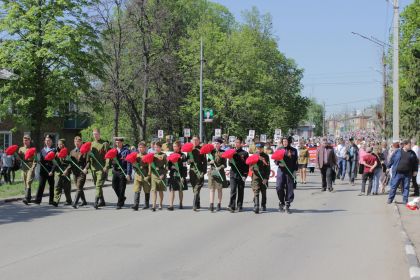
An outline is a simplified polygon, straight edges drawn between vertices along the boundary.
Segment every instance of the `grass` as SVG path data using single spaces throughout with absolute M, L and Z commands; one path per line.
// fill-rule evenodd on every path
M 18 196 L 23 196 L 25 193 L 25 188 L 22 179 L 22 171 L 18 171 L 14 173 L 16 174 L 14 182 L 15 183 L 9 184 L 4 183 L 4 178 L 2 178 L 2 185 L 0 185 L 0 199 L 1 199 Z M 38 181 L 34 181 L 32 184 L 32 194 L 36 193 L 38 186 Z

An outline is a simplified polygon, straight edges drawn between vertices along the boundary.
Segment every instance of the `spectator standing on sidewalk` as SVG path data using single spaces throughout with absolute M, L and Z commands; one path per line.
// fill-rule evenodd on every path
M 358 159 L 359 151 L 357 146 L 354 141 L 354 138 L 349 138 L 350 143 L 347 149 L 347 166 L 349 178 L 349 182 L 354 186 L 355 177 L 356 177 Z
M 411 142 L 408 140 L 402 140 L 402 148 L 398 149 L 393 153 L 387 167 L 392 168 L 391 187 L 387 203 L 389 204 L 392 203 L 395 197 L 397 188 L 402 181 L 403 183 L 403 202 L 404 204 L 408 202 L 409 189 L 409 185 L 411 177 L 417 175 L 418 165 L 418 159 L 414 152 L 410 152 L 411 148 Z
M 346 161 L 348 156 L 347 153 L 347 149 L 346 147 L 343 139 L 341 139 L 337 142 L 339 143 L 336 148 L 335 150 L 338 162 L 338 169 L 337 178 L 344 180 L 346 172 Z
M 416 139 L 413 139 L 411 140 L 412 152 L 414 152 L 416 156 L 418 161 L 420 160 L 420 152 L 419 147 L 420 146 L 416 145 Z M 419 191 L 419 187 L 417 181 L 417 176 L 412 176 L 412 184 L 414 191 L 413 197 L 414 196 L 420 196 Z
M 1 157 L 2 165 L 2 175 L 3 173 L 5 183 L 13 184 L 12 183 L 11 178 L 10 174 L 11 175 L 12 168 L 14 165 L 14 156 L 12 155 L 8 155 L 4 152 Z
M 373 148 L 373 150 L 372 155 L 375 156 L 376 160 L 376 165 L 373 171 L 373 185 L 371 194 L 373 195 L 377 195 L 379 191 L 380 177 L 381 179 L 382 173 L 382 166 L 381 161 L 382 163 L 381 154 L 381 147 L 377 145 Z
M 317 165 L 321 172 L 322 180 L 322 191 L 326 191 L 327 187 L 330 192 L 333 191 L 332 183 L 333 169 L 337 163 L 337 161 L 333 147 L 327 142 L 327 138 L 323 138 L 321 146 L 317 149 Z

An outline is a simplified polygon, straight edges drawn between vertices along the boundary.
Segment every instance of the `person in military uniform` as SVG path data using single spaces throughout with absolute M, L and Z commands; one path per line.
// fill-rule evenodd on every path
M 171 135 L 167 135 L 165 139 L 166 139 L 166 141 L 162 146 L 162 151 L 165 152 L 172 152 L 173 150 L 172 137 Z
M 125 193 L 127 181 L 130 181 L 130 175 L 132 172 L 132 168 L 130 163 L 124 160 L 127 155 L 130 154 L 130 150 L 124 145 L 124 138 L 120 137 L 115 137 L 115 145 L 118 152 L 117 157 L 110 161 L 110 165 L 112 166 L 112 186 L 118 198 L 117 206 L 116 208 L 117 210 L 121 209 L 124 205 L 126 200 Z
M 155 146 L 155 152 L 154 159 L 153 163 L 149 165 L 149 172 L 151 175 L 151 182 L 152 202 L 152 206 L 151 210 L 156 211 L 157 192 L 159 192 L 160 203 L 159 206 L 159 210 L 163 210 L 163 196 L 164 196 L 163 192 L 166 191 L 166 185 L 165 185 L 167 169 L 167 158 L 166 154 L 162 152 L 162 145 L 160 142 L 156 142 L 154 148 Z
M 26 160 L 25 159 L 25 154 L 28 149 L 31 148 L 31 137 L 28 135 L 24 135 L 23 138 L 23 146 L 19 148 L 18 153 L 20 158 L 23 162 L 21 165 L 22 174 L 22 178 L 25 188 L 25 196 L 23 200 L 23 203 L 27 205 L 31 202 L 31 187 L 34 177 L 35 173 L 36 163 L 35 156 Z
M 227 182 L 225 172 L 225 168 L 227 165 L 227 160 L 221 157 L 223 152 L 221 149 L 221 145 L 223 142 L 223 138 L 217 138 L 214 143 L 215 149 L 211 153 L 211 157 L 208 157 L 208 164 L 210 165 L 210 169 L 208 179 L 208 185 L 210 192 L 210 211 L 214 213 L 214 201 L 215 191 L 217 190 L 218 194 L 218 198 L 217 211 L 221 210 L 222 193 L 223 195 L 222 189 L 227 187 Z
M 192 152 L 188 156 L 188 162 L 190 165 L 190 172 L 189 170 L 190 180 L 194 193 L 193 206 L 193 210 L 196 211 L 201 208 L 200 201 L 200 191 L 204 184 L 204 176 L 207 171 L 207 162 L 206 155 L 200 155 L 200 140 L 197 136 L 193 136 L 192 141 L 194 148 Z
M 137 211 L 139 207 L 140 199 L 140 193 L 143 188 L 145 195 L 145 200 L 144 204 L 143 209 L 148 209 L 149 205 L 151 186 L 150 176 L 149 171 L 149 167 L 147 163 L 142 162 L 142 157 L 147 154 L 146 150 L 147 148 L 145 142 L 140 142 L 138 145 L 137 166 L 140 168 L 141 172 L 136 168 L 134 168 L 135 172 L 134 182 L 133 186 L 134 194 L 134 204 L 132 207 L 133 210 Z
M 249 168 L 245 161 L 248 157 L 248 153 L 243 148 L 243 137 L 238 137 L 235 141 L 235 146 L 236 152 L 233 157 L 237 170 L 233 164 L 231 159 L 229 160 L 230 170 L 230 202 L 228 208 L 229 211 L 233 213 L 235 210 L 237 205 L 239 213 L 240 211 L 241 213 L 243 204 L 245 183 L 248 173 Z
M 88 160 L 94 184 L 95 184 L 95 201 L 94 205 L 95 209 L 105 206 L 105 202 L 103 194 L 103 187 L 105 182 L 107 171 L 105 166 L 109 164 L 109 161 L 104 158 L 105 155 L 109 148 L 109 143 L 101 139 L 100 129 L 93 129 L 93 134 L 94 140 L 91 147 L 91 152 L 93 156 L 88 155 Z
M 72 205 L 71 192 L 71 180 L 70 182 L 71 162 L 65 158 L 57 158 L 57 154 L 61 149 L 65 148 L 65 139 L 60 139 L 58 142 L 58 148 L 56 154 L 55 160 L 59 168 L 57 168 L 59 178 L 57 183 L 54 189 L 54 200 L 52 204 L 53 206 L 57 207 L 59 203 L 61 195 L 64 190 L 64 192 L 66 199 L 66 205 Z
M 251 167 L 252 171 L 252 179 L 251 186 L 254 193 L 254 212 L 258 215 L 260 208 L 259 194 L 261 191 L 262 197 L 261 203 L 262 211 L 266 211 L 266 191 L 268 186 L 268 182 L 270 174 L 270 160 L 268 155 L 264 153 L 264 143 L 259 142 L 255 144 L 256 148 L 256 153 L 259 154 L 259 162 Z
M 54 190 L 55 180 L 54 175 L 55 167 L 52 161 L 46 161 L 45 156 L 50 152 L 56 153 L 56 148 L 52 144 L 52 135 L 45 135 L 44 142 L 45 146 L 41 149 L 40 154 L 40 163 L 44 166 L 40 168 L 39 177 L 39 185 L 34 202 L 36 204 L 41 204 L 44 190 L 47 181 L 49 185 L 49 204 L 52 205 L 54 200 Z
M 291 146 L 291 141 L 287 138 L 282 138 L 282 146 L 286 151 L 284 157 L 284 162 L 275 161 L 275 162 L 278 167 L 276 182 L 276 189 L 279 200 L 279 211 L 284 212 L 290 213 L 290 206 L 294 199 L 294 189 L 295 181 L 294 177 L 289 172 L 293 173 L 298 170 L 298 154 L 296 149 Z M 288 172 L 287 167 L 289 170 Z
M 177 163 L 178 167 L 178 171 L 174 164 L 172 162 L 168 162 L 169 177 L 168 184 L 170 192 L 169 201 L 170 205 L 167 209 L 170 211 L 174 211 L 173 203 L 174 205 L 175 192 L 178 191 L 179 193 L 179 209 L 183 209 L 183 191 L 188 189 L 186 177 L 187 177 L 187 156 L 181 152 L 181 143 L 178 141 L 174 141 L 173 147 L 174 153 L 177 153 L 181 155 Z
M 86 176 L 88 172 L 89 167 L 89 163 L 87 159 L 87 154 L 80 153 L 80 148 L 82 144 L 82 139 L 79 135 L 74 138 L 74 143 L 75 147 L 70 153 L 71 160 L 73 161 L 72 164 L 71 172 L 74 176 L 74 179 L 77 189 L 72 207 L 76 209 L 79 206 L 83 206 L 87 205 L 87 204 L 84 192 L 84 187 L 86 180 Z M 79 199 L 83 202 L 78 206 Z

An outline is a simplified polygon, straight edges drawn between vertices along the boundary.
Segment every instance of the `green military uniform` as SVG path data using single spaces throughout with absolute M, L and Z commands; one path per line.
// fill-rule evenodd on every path
M 91 151 L 92 155 L 89 155 L 88 158 L 91 170 L 92 176 L 95 186 L 95 209 L 99 206 L 105 206 L 105 200 L 104 202 L 103 192 L 102 188 L 103 188 L 105 182 L 106 176 L 105 171 L 104 173 L 103 168 L 109 164 L 109 160 L 105 160 L 104 157 L 109 148 L 109 143 L 105 141 L 100 139 L 101 140 L 90 142 L 92 143 L 91 147 Z M 96 160 L 92 157 L 95 156 Z
M 140 199 L 140 193 L 143 188 L 145 195 L 145 203 L 143 209 L 148 209 L 149 207 L 150 196 L 151 186 L 151 178 L 149 172 L 149 164 L 145 163 L 141 160 L 143 156 L 147 154 L 147 153 L 142 154 L 140 152 L 137 156 L 137 164 L 133 165 L 136 174 L 135 174 L 133 187 L 134 195 L 134 206 L 132 207 L 134 210 L 138 210 Z M 140 168 L 141 172 L 137 169 Z
M 26 151 L 30 148 L 24 146 L 19 148 L 18 153 L 19 156 L 22 160 L 21 169 L 23 174 L 22 175 L 23 182 L 25 187 L 25 197 L 22 201 L 26 204 L 30 203 L 31 199 L 31 187 L 34 177 L 35 173 L 36 163 L 35 156 L 32 157 L 27 160 L 24 159 Z
M 191 164 L 189 173 L 190 177 L 190 181 L 193 188 L 194 195 L 193 206 L 193 210 L 200 209 L 200 191 L 204 184 L 204 176 L 207 171 L 207 162 L 206 155 L 200 154 L 201 146 L 196 146 L 191 153 L 188 154 L 188 159 Z
M 260 159 L 257 164 L 251 166 L 252 174 L 252 178 L 251 187 L 254 193 L 254 210 L 257 214 L 259 211 L 259 194 L 261 191 L 262 197 L 261 205 L 264 211 L 266 207 L 266 190 L 268 186 L 268 182 L 270 175 L 271 170 L 270 167 L 270 161 L 269 157 L 266 153 L 262 152 L 259 156 L 263 158 L 263 160 Z M 267 184 L 263 184 L 263 180 L 267 180 Z
M 227 182 L 225 172 L 225 168 L 227 164 L 227 163 L 226 159 L 222 158 L 221 156 L 223 152 L 220 149 L 219 151 L 213 150 L 211 154 L 214 160 L 214 164 L 210 164 L 210 170 L 208 178 L 208 183 L 209 189 L 219 189 L 226 188 L 227 186 Z M 222 180 L 220 177 L 221 174 Z
M 74 176 L 77 191 L 75 197 L 73 205 L 74 208 L 77 208 L 77 204 L 80 198 L 82 201 L 82 205 L 86 205 L 87 203 L 85 197 L 84 191 L 84 187 L 86 180 L 86 174 L 81 171 L 82 170 L 88 169 L 90 164 L 89 163 L 88 158 L 87 160 L 88 155 L 80 153 L 80 152 L 79 148 L 75 148 L 70 152 L 70 156 L 73 163 L 71 167 L 71 171 Z
M 165 153 L 161 152 L 155 154 L 153 163 L 151 165 L 150 163 L 149 172 L 151 175 L 151 190 L 154 191 L 166 191 L 166 186 L 165 188 L 164 180 L 166 180 L 167 168 L 167 157 Z M 161 180 L 159 177 L 163 175 L 165 179 Z M 155 170 L 154 170 L 152 166 L 153 166 L 154 164 Z
M 72 163 L 65 158 L 61 159 L 57 157 L 55 159 L 57 163 L 60 168 L 57 168 L 59 178 L 57 183 L 54 189 L 54 200 L 55 206 L 57 206 L 60 200 L 62 192 L 63 190 L 65 195 L 67 204 L 72 204 L 71 193 L 71 181 L 67 178 L 70 178 L 71 164 Z M 67 174 L 67 176 L 63 176 L 63 174 Z M 60 171 L 62 170 L 63 172 Z

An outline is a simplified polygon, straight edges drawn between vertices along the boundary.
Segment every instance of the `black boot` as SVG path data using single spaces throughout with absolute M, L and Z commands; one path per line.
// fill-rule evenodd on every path
M 79 206 L 86 206 L 87 204 L 87 203 L 84 192 L 82 189 L 80 192 L 80 198 L 82 202 Z
M 99 207 L 105 207 L 106 206 L 105 201 L 103 196 L 102 194 L 99 198 Z
M 217 211 L 221 211 L 221 203 L 218 203 L 217 206 Z
M 76 209 L 78 208 L 78 202 L 81 196 L 81 195 L 80 191 L 77 191 L 75 196 L 74 201 L 72 205 L 73 208 Z
M 212 203 L 210 203 L 210 211 L 213 212 L 214 212 L 214 204 Z
M 138 211 L 140 198 L 140 194 L 139 192 L 135 192 L 134 195 L 134 206 L 133 204 L 132 208 L 134 211 Z
M 150 196 L 150 193 L 145 193 L 145 201 L 143 209 L 149 209 L 150 205 L 149 207 Z
M 254 198 L 254 210 L 253 210 L 257 215 L 259 212 L 259 195 L 256 195 Z
M 193 202 L 193 211 L 198 211 L 197 204 L 197 197 L 198 196 L 194 195 Z
M 97 209 L 99 208 L 99 197 L 95 197 L 94 208 Z
M 27 205 L 31 202 L 31 190 L 29 187 L 27 190 L 26 188 L 25 194 L 25 198 L 23 199 L 23 203 Z

